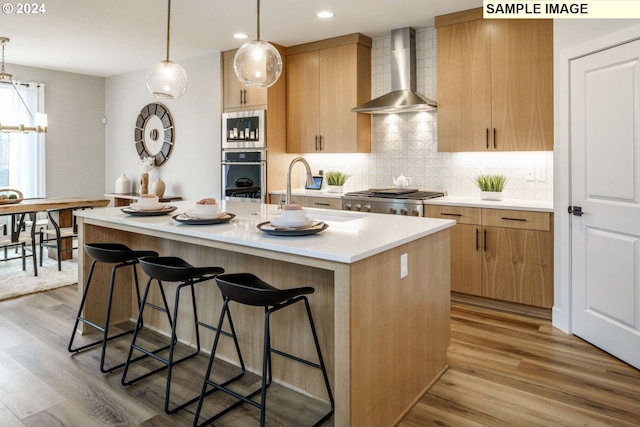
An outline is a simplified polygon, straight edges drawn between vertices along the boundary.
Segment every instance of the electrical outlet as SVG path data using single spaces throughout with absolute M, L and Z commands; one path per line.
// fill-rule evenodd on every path
M 526 181 L 535 181 L 535 169 L 531 168 L 530 168 L 526 170 Z
M 401 255 L 400 260 L 400 278 L 405 278 L 408 274 L 408 253 L 407 255 L 406 253 Z
M 545 181 L 546 179 L 546 172 L 544 168 L 540 168 L 536 169 L 536 180 L 539 181 Z

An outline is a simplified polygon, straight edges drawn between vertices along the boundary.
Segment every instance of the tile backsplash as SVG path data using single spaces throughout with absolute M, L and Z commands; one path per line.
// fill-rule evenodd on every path
M 477 196 L 479 192 L 472 179 L 480 173 L 502 173 L 510 178 L 504 191 L 506 198 L 545 201 L 553 201 L 553 152 L 489 152 L 441 153 L 437 151 L 437 112 L 427 112 L 372 116 L 372 150 L 370 154 L 305 154 L 314 171 L 341 170 L 351 175 L 345 186 L 345 191 L 352 191 L 393 186 L 393 179 L 402 173 L 412 179 L 412 186 L 426 190 L 446 190 L 450 196 Z M 433 27 L 416 30 L 417 91 L 437 101 L 436 31 Z M 372 56 L 372 99 L 390 91 L 390 35 L 373 39 Z M 533 181 L 527 177 L 529 171 L 534 171 Z

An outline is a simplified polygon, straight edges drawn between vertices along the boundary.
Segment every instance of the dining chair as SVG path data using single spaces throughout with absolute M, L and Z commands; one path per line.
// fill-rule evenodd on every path
M 31 256 L 33 260 L 34 276 L 37 276 L 37 263 L 36 252 L 35 231 L 33 230 L 28 234 L 21 232 L 24 227 L 25 218 L 29 217 L 31 220 L 35 220 L 36 212 L 28 212 L 17 215 L 15 214 L 10 215 L 11 230 L 8 233 L 7 224 L 3 224 L 3 232 L 0 236 L 0 246 L 3 250 L 4 256 L 0 261 L 7 261 L 22 258 L 22 270 L 26 272 L 26 257 Z M 10 255 L 9 249 L 16 249 L 16 255 Z M 26 254 L 30 248 L 31 255 Z
M 58 271 L 61 271 L 62 252 L 71 252 L 78 248 L 72 241 L 77 241 L 78 233 L 77 220 L 74 214 L 71 227 L 61 227 L 56 219 L 56 214 L 60 214 L 60 212 L 69 209 L 51 209 L 46 211 L 49 227 L 40 227 L 39 231 L 40 253 L 40 266 L 43 266 L 43 251 L 45 247 L 55 249 L 56 251 L 58 266 Z M 85 206 L 74 208 L 73 211 L 77 210 L 92 209 L 92 206 Z M 71 240 L 71 244 L 63 245 L 63 241 Z

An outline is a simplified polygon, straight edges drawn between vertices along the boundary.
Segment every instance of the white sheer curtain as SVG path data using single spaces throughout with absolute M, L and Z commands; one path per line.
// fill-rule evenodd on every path
M 45 197 L 46 193 L 45 180 L 45 134 L 12 132 L 7 133 L 0 132 L 0 188 L 5 187 L 21 190 L 25 198 L 40 197 Z M 15 125 L 21 123 L 33 125 L 33 120 L 23 105 L 11 84 L 2 83 L 0 87 L 0 122 L 9 125 Z M 16 86 L 32 113 L 40 112 L 44 113 L 44 84 L 16 82 Z

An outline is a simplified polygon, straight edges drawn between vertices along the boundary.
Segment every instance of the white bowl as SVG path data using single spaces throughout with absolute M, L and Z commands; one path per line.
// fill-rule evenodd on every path
M 130 203 L 130 208 L 141 211 L 146 211 L 159 210 L 164 208 L 165 204 L 161 203 L 151 204 L 146 204 L 142 205 L 139 203 Z
M 192 218 L 203 219 L 216 219 L 222 217 L 227 213 L 219 209 L 215 211 L 208 211 L 193 209 L 186 211 L 187 216 Z
M 281 217 L 274 217 L 270 222 L 271 225 L 275 227 L 290 227 L 292 228 L 305 227 L 309 226 L 313 224 L 313 219 L 306 217 L 301 220 L 288 220 Z
M 220 208 L 221 209 L 219 204 L 200 204 L 196 203 L 193 212 L 195 212 L 203 214 L 212 214 L 220 212 Z
M 142 196 L 137 199 L 137 205 L 140 206 L 157 206 L 159 203 L 159 197 L 157 196 Z
M 307 213 L 306 209 L 288 210 L 282 209 L 280 217 L 282 221 L 295 222 L 305 221 L 307 218 Z

